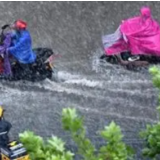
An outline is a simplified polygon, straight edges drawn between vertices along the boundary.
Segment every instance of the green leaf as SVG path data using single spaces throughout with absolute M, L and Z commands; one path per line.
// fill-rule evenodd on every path
M 65 143 L 59 138 L 55 136 L 51 136 L 53 137 L 47 140 L 47 141 L 49 145 L 49 147 L 59 152 L 64 152 L 65 148 L 64 147 Z
M 105 127 L 105 130 L 101 131 L 101 136 L 105 139 L 109 141 L 121 141 L 123 137 L 122 133 L 121 135 L 121 131 L 120 127 L 115 124 L 115 122 L 111 122 L 110 125 Z
M 36 135 L 32 132 L 30 131 L 26 131 L 23 133 L 19 134 L 20 141 L 23 143 L 28 152 L 30 156 L 31 160 L 71 160 L 73 159 L 73 155 L 71 152 L 67 151 L 66 151 L 64 146 L 65 144 L 62 140 L 55 136 L 53 136 L 45 142 L 44 142 L 42 137 Z
M 83 118 L 78 115 L 76 110 L 75 109 L 67 108 L 62 110 L 62 120 L 63 128 L 71 133 L 71 135 L 76 144 L 77 144 L 78 148 L 78 153 L 82 155 L 84 158 L 84 160 L 89 160 L 87 159 L 93 160 L 97 160 L 96 156 L 95 158 L 95 152 L 94 154 L 95 149 L 93 145 L 89 139 L 87 138 L 86 137 L 86 131 L 84 127 L 83 120 Z
M 158 67 L 154 66 L 149 68 L 149 72 L 154 76 L 155 76 L 159 74 L 160 74 L 160 71 Z
M 126 145 L 125 144 L 122 140 L 123 139 L 123 135 L 122 135 L 120 127 L 114 122 L 111 122 L 109 126 L 106 126 L 104 130 L 102 131 L 101 132 L 101 136 L 107 141 L 107 145 L 106 146 L 102 146 L 99 151 L 99 157 L 105 160 L 105 159 L 114 160 L 126 160 L 133 157 L 134 151 Z

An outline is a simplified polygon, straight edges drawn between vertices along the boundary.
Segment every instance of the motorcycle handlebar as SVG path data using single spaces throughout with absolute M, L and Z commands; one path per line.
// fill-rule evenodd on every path
M 9 27 L 11 26 L 8 24 L 6 24 L 2 26 L 1 29 L 4 30 Z

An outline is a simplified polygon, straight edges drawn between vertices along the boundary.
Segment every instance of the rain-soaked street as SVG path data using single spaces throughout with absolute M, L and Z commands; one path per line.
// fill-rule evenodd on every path
M 152 83 L 150 75 L 146 69 L 142 69 L 138 71 L 131 71 L 127 70 L 123 67 L 104 63 L 99 61 L 99 56 L 103 53 L 101 39 L 102 35 L 114 32 L 118 26 L 121 20 L 139 14 L 139 10 L 141 6 L 148 5 L 151 7 L 154 18 L 160 22 L 160 17 L 159 2 L 0 2 L 0 24 L 9 23 L 20 18 L 26 20 L 33 39 L 33 44 L 34 48 L 39 47 L 50 47 L 57 53 L 62 55 L 55 60 L 55 64 L 58 70 L 59 83 L 46 79 L 45 81 L 36 83 L 20 81 L 16 82 L 10 82 L 2 81 L 0 84 L 0 104 L 4 105 L 6 110 L 6 118 L 12 123 L 13 127 L 10 133 L 11 137 L 17 137 L 18 133 L 28 129 L 32 130 L 43 137 L 47 137 L 53 134 L 57 135 L 65 140 L 68 140 L 68 146 L 75 147 L 68 139 L 68 135 L 62 131 L 61 122 L 61 114 L 62 108 L 72 106 L 76 108 L 85 118 L 85 123 L 87 127 L 87 134 L 94 144 L 98 146 L 103 144 L 97 133 L 97 131 L 102 129 L 113 120 L 122 127 L 122 130 L 125 135 L 125 141 L 139 151 L 143 142 L 139 139 L 138 132 L 145 127 L 146 123 L 152 123 L 157 121 L 157 114 L 156 110 L 157 100 L 157 92 Z M 141 159 L 137 157 L 136 160 Z

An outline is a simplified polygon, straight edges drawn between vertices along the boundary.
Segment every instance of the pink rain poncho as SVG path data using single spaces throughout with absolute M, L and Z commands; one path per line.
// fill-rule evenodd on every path
M 121 25 L 119 27 L 116 31 L 116 32 L 110 35 L 103 36 L 103 38 L 102 39 L 106 55 L 111 55 L 118 54 L 125 51 L 130 51 L 133 55 L 148 54 L 158 56 L 160 56 L 160 27 L 158 23 L 152 18 L 150 9 L 148 7 L 144 7 L 142 8 L 141 9 L 141 15 L 137 17 L 128 19 L 129 20 L 122 21 Z

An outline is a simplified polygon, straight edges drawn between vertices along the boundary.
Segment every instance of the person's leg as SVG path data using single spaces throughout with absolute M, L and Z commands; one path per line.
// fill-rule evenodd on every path
M 20 75 L 21 79 L 27 79 L 27 80 L 31 79 L 32 74 L 32 70 L 31 69 L 30 64 L 25 64 L 19 63 L 20 71 Z

